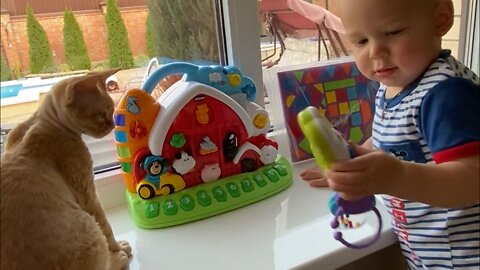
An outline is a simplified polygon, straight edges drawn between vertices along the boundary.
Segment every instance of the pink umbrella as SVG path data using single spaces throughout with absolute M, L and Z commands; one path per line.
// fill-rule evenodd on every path
M 329 58 L 329 52 L 325 40 L 329 40 L 336 57 L 340 57 L 339 46 L 344 55 L 348 54 L 338 34 L 344 34 L 344 29 L 340 19 L 329 11 L 319 6 L 300 0 L 260 0 L 259 5 L 259 9 L 267 25 L 268 32 L 271 32 L 274 38 L 274 43 L 278 40 L 280 44 L 280 54 L 277 60 L 267 65 L 268 68 L 278 63 L 282 56 L 285 49 L 284 39 L 289 35 L 295 35 L 298 37 L 304 36 L 308 30 L 314 30 L 318 35 L 319 40 L 318 47 L 318 60 L 320 60 L 320 49 L 321 51 L 320 40 L 321 40 L 326 51 L 327 58 Z M 276 46 L 274 46 L 273 54 L 261 60 L 264 61 L 274 56 L 276 52 Z M 326 37 L 322 36 L 324 32 Z

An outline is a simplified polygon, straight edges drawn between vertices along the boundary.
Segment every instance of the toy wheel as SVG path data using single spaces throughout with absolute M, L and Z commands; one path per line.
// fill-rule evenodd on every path
M 255 160 L 250 158 L 246 158 L 241 161 L 241 172 L 243 173 L 248 172 L 252 172 L 256 170 L 257 169 L 257 165 Z
M 163 185 L 161 189 L 162 193 L 162 194 L 166 195 L 169 194 L 174 193 L 175 189 L 173 185 L 171 184 L 166 184 L 164 185 Z
M 149 199 L 155 196 L 155 192 L 153 187 L 149 185 L 144 184 L 140 186 L 137 192 L 138 192 L 139 196 L 143 199 Z

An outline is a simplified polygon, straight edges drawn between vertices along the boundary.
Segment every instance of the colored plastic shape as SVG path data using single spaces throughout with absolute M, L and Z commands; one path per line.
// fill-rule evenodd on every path
M 253 176 L 253 179 L 259 187 L 263 187 L 267 185 L 267 183 L 263 176 L 259 174 L 257 174 Z
M 124 158 L 129 158 L 131 157 L 130 150 L 128 147 L 118 146 L 117 148 L 117 152 L 119 156 L 119 157 Z
M 126 120 L 125 115 L 123 114 L 115 114 L 114 117 L 114 122 L 116 126 L 125 126 Z
M 225 191 L 222 187 L 218 186 L 215 186 L 212 190 L 214 197 L 218 202 L 223 202 L 227 201 L 227 196 Z
M 274 169 L 267 169 L 265 170 L 264 171 L 264 175 L 266 175 L 268 179 L 272 182 L 275 182 L 279 180 L 279 179 L 278 175 Z
M 227 183 L 226 186 L 226 188 L 229 193 L 232 197 L 236 197 L 240 196 L 240 191 L 238 186 L 234 183 Z
M 127 173 L 131 173 L 132 169 L 131 171 L 131 164 L 126 162 L 120 162 L 122 171 Z
M 114 132 L 114 136 L 116 141 L 122 143 L 126 143 L 128 141 L 127 137 L 127 133 L 125 131 L 121 131 L 117 130 L 115 131 Z
M 206 206 L 210 206 L 212 202 L 211 196 L 207 194 L 206 191 L 202 190 L 200 190 L 195 194 L 197 195 L 197 199 L 200 205 L 206 207 Z

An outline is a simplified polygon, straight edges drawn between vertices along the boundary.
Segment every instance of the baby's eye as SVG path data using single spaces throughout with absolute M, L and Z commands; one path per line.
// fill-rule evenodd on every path
M 390 31 L 385 34 L 388 36 L 392 36 L 400 34 L 403 30 L 404 29 L 397 29 L 399 30 Z
M 368 42 L 368 39 L 360 39 L 354 42 L 355 46 L 360 47 L 364 45 Z

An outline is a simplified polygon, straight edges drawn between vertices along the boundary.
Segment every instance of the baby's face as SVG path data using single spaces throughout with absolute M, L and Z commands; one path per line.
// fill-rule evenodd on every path
M 347 38 L 351 41 L 354 56 L 358 67 L 365 76 L 373 80 L 378 81 L 388 86 L 402 88 L 416 80 L 436 58 L 440 52 L 440 38 L 435 31 L 433 15 L 433 0 L 339 0 L 339 14 L 345 27 Z

